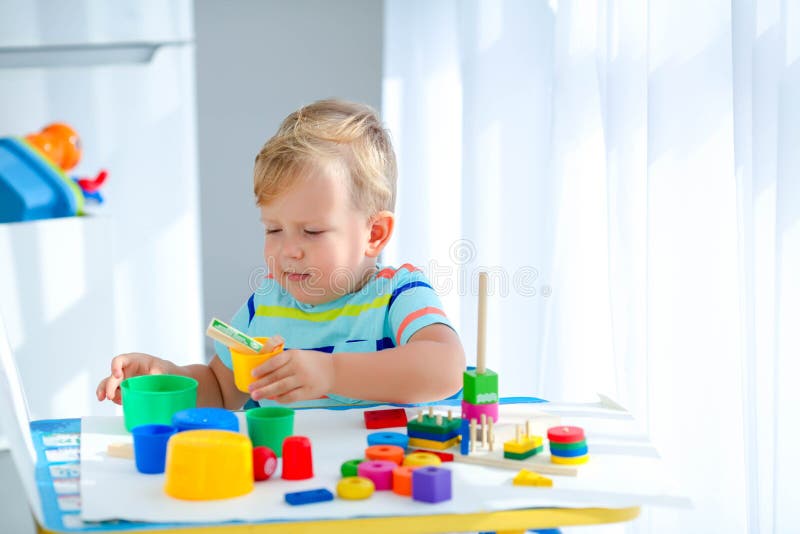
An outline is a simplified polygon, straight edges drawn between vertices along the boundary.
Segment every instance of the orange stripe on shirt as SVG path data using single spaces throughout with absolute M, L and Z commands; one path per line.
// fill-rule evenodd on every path
M 441 309 L 434 307 L 426 307 L 415 311 L 406 316 L 400 325 L 396 337 L 397 344 L 401 345 L 402 335 L 407 326 L 416 319 L 427 314 L 436 314 L 445 317 L 447 316 Z
M 383 269 L 376 274 L 376 278 L 385 278 L 389 279 L 394 277 L 398 271 L 404 268 L 410 272 L 420 271 L 420 269 L 409 263 L 407 263 L 402 265 L 396 270 L 388 267 Z

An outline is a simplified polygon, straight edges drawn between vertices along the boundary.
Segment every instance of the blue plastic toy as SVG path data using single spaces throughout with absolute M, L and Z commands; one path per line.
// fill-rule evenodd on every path
M 228 430 L 234 432 L 239 432 L 239 421 L 235 414 L 222 408 L 206 407 L 201 408 L 192 408 L 180 411 L 174 414 L 172 418 L 172 425 L 180 432 L 188 430 L 211 429 Z
M 309 490 L 285 494 L 285 501 L 289 504 L 294 506 L 329 501 L 333 500 L 333 494 L 328 490 L 323 488 L 317 489 Z
M 32 220 L 82 215 L 85 198 L 101 203 L 103 199 L 99 190 L 107 176 L 107 171 L 101 170 L 95 178 L 70 177 L 65 173 L 77 165 L 83 152 L 78 134 L 68 125 L 61 122 L 47 125 L 42 131 L 25 136 L 0 138 L 0 223 L 28 221 Z
M 79 187 L 62 171 L 56 167 L 23 138 L 0 138 L 0 222 L 12 222 L 71 216 L 83 213 L 83 195 Z

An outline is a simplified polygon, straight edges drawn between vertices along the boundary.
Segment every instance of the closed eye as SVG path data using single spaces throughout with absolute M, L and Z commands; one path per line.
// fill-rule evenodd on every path
M 312 236 L 316 236 L 321 234 L 325 232 L 323 231 L 318 231 L 308 230 L 304 230 L 304 233 L 307 235 Z
M 273 234 L 277 233 L 281 231 L 281 229 L 266 229 L 266 234 Z

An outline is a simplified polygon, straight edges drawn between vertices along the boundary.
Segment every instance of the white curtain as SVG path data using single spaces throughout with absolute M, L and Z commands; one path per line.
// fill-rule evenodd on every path
M 427 269 L 474 362 L 476 307 L 475 276 L 480 267 L 491 272 L 488 366 L 500 374 L 502 395 L 528 394 L 550 399 L 583 400 L 607 392 L 636 415 L 695 504 L 695 510 L 648 509 L 629 529 L 644 532 L 800 532 L 800 492 L 791 488 L 800 480 L 800 386 L 800 133 L 800 4 L 799 0 L 516 1 L 385 1 L 384 119 L 394 134 L 400 169 L 397 236 L 384 258 L 389 263 L 412 262 Z

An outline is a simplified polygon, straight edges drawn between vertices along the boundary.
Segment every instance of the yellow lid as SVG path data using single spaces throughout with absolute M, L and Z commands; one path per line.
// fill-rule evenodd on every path
M 245 435 L 229 431 L 204 429 L 180 432 L 170 438 L 167 449 L 164 491 L 169 495 L 178 499 L 193 500 L 207 500 L 231 498 L 249 493 L 254 486 L 252 443 Z

